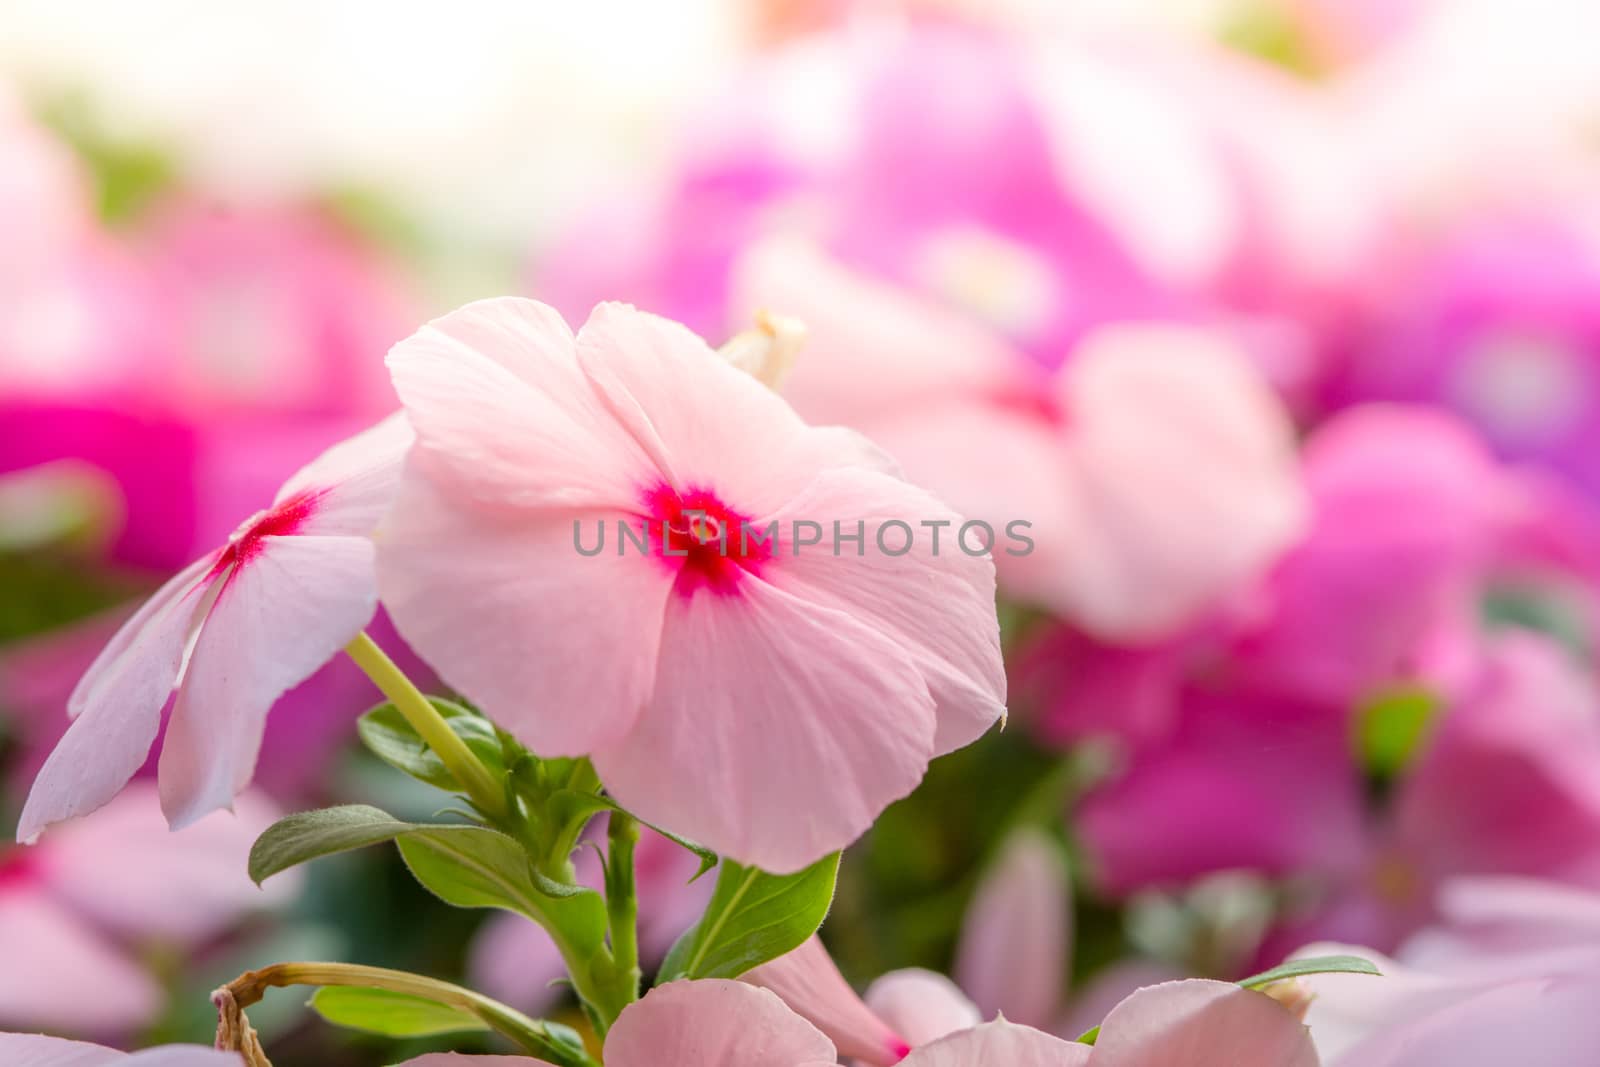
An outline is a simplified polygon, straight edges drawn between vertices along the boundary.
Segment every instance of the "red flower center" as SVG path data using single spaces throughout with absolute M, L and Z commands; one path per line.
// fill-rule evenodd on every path
M 257 513 L 239 526 L 229 538 L 229 543 L 212 569 L 212 575 L 220 573 L 236 563 L 245 563 L 262 552 L 262 539 L 269 536 L 288 536 L 297 533 L 315 511 L 321 493 L 311 491 L 303 491 L 271 508 Z
M 680 494 L 664 482 L 647 491 L 644 496 L 649 540 L 654 555 L 677 574 L 675 589 L 686 597 L 703 588 L 725 595 L 733 592 L 746 573 L 758 573 L 774 552 L 777 537 L 770 530 L 755 525 L 749 517 L 729 508 L 710 490 L 690 489 Z

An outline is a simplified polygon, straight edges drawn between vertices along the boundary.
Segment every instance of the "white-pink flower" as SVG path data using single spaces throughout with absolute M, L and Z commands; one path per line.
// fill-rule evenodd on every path
M 331 449 L 287 481 L 270 508 L 245 521 L 225 545 L 192 564 L 162 587 L 116 634 L 73 691 L 68 710 L 74 721 L 37 776 L 21 816 L 17 839 L 30 842 L 51 823 L 94 811 L 118 792 L 144 763 L 162 725 L 162 710 L 175 692 L 158 767 L 162 808 L 176 829 L 228 804 L 251 779 L 268 712 L 281 695 L 310 676 L 362 630 L 377 608 L 371 533 L 391 502 L 401 458 L 411 439 L 409 428 L 398 415 Z
M 749 864 L 791 872 L 850 842 L 891 802 L 916 787 L 931 756 L 971 743 L 1005 713 L 991 559 L 967 555 L 951 542 L 962 520 L 930 495 L 902 481 L 882 454 L 849 431 L 808 427 L 778 396 L 720 359 L 702 340 L 678 325 L 623 305 L 601 304 L 576 338 L 553 309 L 526 299 L 474 303 L 428 325 L 389 354 L 394 381 L 417 436 L 394 511 L 379 540 L 381 594 L 402 634 L 443 676 L 542 756 L 590 755 L 610 793 L 636 814 Z M 893 522 L 949 524 L 939 552 L 921 535 L 903 556 L 879 551 L 878 534 Z M 859 544 L 802 546 L 796 521 L 863 537 Z M 650 531 L 646 550 L 616 540 L 618 522 Z M 602 523 L 612 537 L 597 555 L 579 554 L 576 535 L 590 548 Z M 898 551 L 905 538 L 893 527 L 887 544 Z

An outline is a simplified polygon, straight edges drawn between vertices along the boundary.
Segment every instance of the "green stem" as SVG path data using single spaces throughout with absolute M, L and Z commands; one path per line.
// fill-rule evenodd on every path
M 345 651 L 395 706 L 450 771 L 476 805 L 492 818 L 503 818 L 507 811 L 504 788 L 451 728 L 430 702 L 375 642 L 364 631 L 348 644 Z
M 408 972 L 343 963 L 297 962 L 278 964 L 245 973 L 212 994 L 223 1017 L 224 1031 L 238 1031 L 243 1010 L 261 1000 L 266 988 L 296 986 L 338 986 L 382 989 L 431 1001 L 468 1012 L 527 1051 L 543 1057 L 553 1057 L 564 1067 L 599 1067 L 591 1057 L 553 1039 L 544 1025 L 505 1005 L 466 988 Z
M 637 934 L 638 907 L 635 884 L 634 852 L 639 836 L 639 825 L 632 816 L 620 811 L 614 811 L 609 815 L 608 838 L 608 860 L 606 874 L 606 900 L 612 951 L 619 979 L 628 1003 L 637 998 L 640 976 Z

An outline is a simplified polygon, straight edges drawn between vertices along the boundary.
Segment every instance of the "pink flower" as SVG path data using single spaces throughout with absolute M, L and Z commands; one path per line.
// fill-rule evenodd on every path
M 1227 983 L 1198 980 L 1176 981 L 1135 990 L 1111 1007 L 1094 1048 L 1003 1019 L 983 1025 L 979 1012 L 947 978 L 927 971 L 897 971 L 876 981 L 863 1004 L 851 991 L 815 938 L 799 950 L 751 972 L 743 979 L 773 990 L 792 1009 L 830 1036 L 842 1054 L 874 1067 L 984 1067 L 1002 1063 L 1019 1067 L 1083 1064 L 1100 1067 L 1213 1067 L 1221 1062 L 1246 1067 L 1316 1067 L 1317 1061 L 1303 1027 L 1276 1000 Z
M 9 1067 L 242 1067 L 243 1061 L 239 1055 L 194 1045 L 170 1045 L 147 1049 L 136 1053 L 126 1053 L 97 1045 L 38 1034 L 0 1033 L 0 1051 Z
M 23 811 L 17 836 L 31 842 L 47 825 L 95 810 L 113 796 L 143 764 L 161 726 L 162 708 L 177 690 L 162 748 L 160 771 L 162 807 L 175 828 L 189 824 L 215 808 L 226 806 L 251 778 L 268 713 L 275 701 L 337 653 L 371 619 L 376 603 L 371 532 L 389 505 L 400 458 L 411 436 L 398 416 L 336 447 L 286 482 L 271 507 L 243 523 L 226 546 L 199 559 L 166 584 L 123 626 L 80 682 L 68 706 L 75 720 L 39 773 Z
M 986 332 L 935 305 L 851 272 L 807 246 L 786 243 L 760 247 L 742 263 L 740 288 L 748 304 L 778 307 L 806 322 L 811 337 L 784 393 L 807 418 L 851 424 L 891 452 L 909 471 L 968 515 L 1003 529 L 1020 519 L 1036 546 L 1028 554 L 995 553 L 1002 581 L 1011 595 L 1050 608 L 1101 639 L 1145 643 L 1187 627 L 1257 580 L 1301 531 L 1305 511 L 1287 414 L 1229 341 L 1210 331 L 1160 326 L 1107 328 L 1088 335 L 1059 370 L 1047 373 Z
M 628 810 L 745 862 L 790 872 L 855 839 L 887 804 L 916 786 L 931 756 L 970 743 L 1003 715 L 1004 690 L 990 560 L 917 538 L 904 556 L 893 523 L 962 522 L 931 496 L 894 477 L 881 453 L 845 431 L 809 428 L 775 394 L 728 365 L 683 327 L 621 305 L 600 305 L 576 339 L 554 311 L 531 301 L 506 299 L 474 303 L 425 327 L 389 355 L 394 379 L 418 438 L 379 551 L 380 588 L 401 634 L 447 680 L 542 756 L 590 755 L 608 789 Z M 864 537 L 833 552 L 803 549 L 795 522 Z M 618 523 L 649 531 L 647 551 L 621 543 Z M 596 555 L 580 554 L 602 523 L 617 540 Z
M 875 1067 L 897 1064 L 909 1051 L 999 1015 L 1072 1039 L 1097 1024 L 1111 1008 L 1137 989 L 1176 977 L 1169 968 L 1129 958 L 1102 969 L 1062 1013 L 1073 935 L 1071 887 L 1060 848 L 1036 830 L 1023 829 L 1004 842 L 995 865 L 986 872 L 965 917 L 957 953 L 956 972 L 962 983 L 922 968 L 893 971 L 875 980 L 862 999 L 851 989 L 817 936 L 786 955 L 749 971 L 741 979 L 774 991 L 789 1007 L 827 1033 L 843 1054 Z
M 1440 895 L 1441 922 L 1409 938 L 1393 959 L 1379 962 L 1386 978 L 1364 986 L 1345 975 L 1316 975 L 1305 980 L 1314 996 L 1307 1016 L 1319 1050 L 1334 1067 L 1431 1067 L 1434 1063 L 1490 1067 L 1524 1056 L 1544 1067 L 1582 1067 L 1600 1057 L 1600 1030 L 1589 1007 L 1600 990 L 1600 895 L 1560 885 L 1520 879 L 1476 878 L 1447 883 Z M 1316 945 L 1303 950 L 1306 955 L 1353 951 L 1344 946 Z
M 155 1020 L 165 1001 L 159 978 L 145 969 L 128 947 L 192 948 L 217 937 L 247 913 L 283 902 L 296 892 L 298 878 L 258 890 L 244 874 L 251 841 L 277 817 L 271 805 L 253 793 L 242 794 L 235 805 L 238 818 L 210 817 L 179 833 L 171 833 L 159 815 L 155 785 L 142 783 L 128 789 L 92 817 L 64 826 L 36 849 L 0 852 L 0 943 L 6 944 L 7 966 L 0 973 L 0 1025 L 40 1027 L 89 1034 L 128 1033 Z

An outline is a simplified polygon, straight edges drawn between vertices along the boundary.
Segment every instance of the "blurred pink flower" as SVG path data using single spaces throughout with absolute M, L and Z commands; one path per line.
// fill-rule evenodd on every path
M 371 619 L 376 603 L 370 534 L 387 509 L 410 432 L 398 415 L 335 448 L 286 482 L 271 507 L 243 523 L 225 546 L 201 558 L 172 579 L 124 625 L 80 682 L 68 705 L 75 721 L 39 773 L 23 811 L 17 836 L 30 842 L 49 824 L 92 811 L 114 796 L 142 765 L 160 729 L 162 708 L 177 689 L 163 744 L 160 776 L 162 807 L 175 827 L 185 825 L 228 803 L 252 778 L 267 714 L 277 699 L 328 661 Z
M 1005 713 L 991 561 L 917 540 L 906 555 L 869 551 L 885 522 L 962 521 L 931 496 L 892 475 L 882 454 L 846 431 L 809 428 L 776 394 L 730 366 L 682 326 L 619 305 L 600 305 L 576 339 L 554 311 L 529 300 L 478 302 L 436 321 L 390 353 L 394 382 L 419 437 L 379 550 L 380 588 L 401 633 L 442 676 L 543 756 L 590 754 L 607 788 L 632 812 L 735 858 L 777 871 L 793 871 L 854 840 L 886 805 L 920 782 L 930 757 L 970 743 Z M 649 551 L 578 554 L 574 536 L 597 523 L 649 527 Z M 863 530 L 860 553 L 803 552 L 792 540 L 795 520 Z M 777 521 L 775 541 L 746 539 L 744 523 L 762 536 Z
M 0 1051 L 9 1067 L 242 1067 L 243 1059 L 237 1054 L 194 1045 L 168 1045 L 127 1053 L 97 1045 L 39 1034 L 0 1033 Z
M 1056 366 L 1082 331 L 1100 322 L 1166 313 L 1182 305 L 1167 289 L 1155 283 L 1062 179 L 1020 42 L 948 19 L 808 37 L 750 63 L 684 133 L 682 159 L 658 188 L 631 194 L 597 211 L 538 265 L 535 290 L 574 316 L 602 298 L 621 297 L 675 317 L 713 338 L 743 316 L 728 304 L 730 271 L 741 249 L 776 231 L 805 233 L 854 269 L 897 285 L 997 333 L 1047 366 Z
M 1011 595 L 1051 608 L 1098 637 L 1120 643 L 1159 639 L 1193 623 L 1257 580 L 1301 531 L 1304 510 L 1288 416 L 1226 337 L 1207 331 L 1160 326 L 1107 328 L 1089 335 L 1060 370 L 1048 373 L 1018 356 L 996 338 L 939 308 L 850 272 L 812 249 L 787 243 L 760 248 L 742 264 L 740 288 L 805 321 L 810 337 L 783 392 L 812 421 L 839 422 L 861 429 L 905 465 L 910 477 L 940 493 L 966 515 L 987 521 L 999 532 L 1020 519 L 1036 547 L 1026 554 L 996 551 L 1001 577 Z
M 1087 797 L 1075 819 L 1093 860 L 1092 875 L 1103 889 L 1120 896 L 1143 887 L 1181 885 L 1205 873 L 1239 868 L 1311 883 L 1310 904 L 1291 911 L 1261 949 L 1262 960 L 1276 960 L 1285 949 L 1324 936 L 1388 947 L 1430 917 L 1437 885 L 1462 874 L 1515 873 L 1600 885 L 1600 717 L 1592 681 L 1563 650 L 1531 635 L 1509 634 L 1490 642 L 1474 682 L 1443 708 L 1386 802 L 1370 810 L 1346 710 L 1257 696 L 1235 689 L 1190 692 L 1179 728 L 1168 742 L 1137 752 L 1125 772 Z
M 568 975 L 566 965 L 547 932 L 537 924 L 511 912 L 493 915 L 475 937 L 469 953 L 468 970 L 472 987 L 528 1013 L 540 1014 L 560 997 L 560 989 L 554 984 Z M 634 856 L 641 962 L 647 967 L 661 960 L 679 936 L 699 918 L 714 886 L 714 878 L 708 875 L 691 882 L 699 868 L 698 856 L 648 829 L 641 836 Z M 585 847 L 574 858 L 580 883 L 600 890 L 603 879 L 598 853 Z
M 156 946 L 190 949 L 220 935 L 249 913 L 284 902 L 296 892 L 299 878 L 258 890 L 246 875 L 246 860 L 253 839 L 277 817 L 275 808 L 250 791 L 237 797 L 234 817 L 212 816 L 179 833 L 171 833 L 160 815 L 154 783 L 140 783 L 127 790 L 91 817 L 66 825 L 35 849 L 0 851 L 0 942 L 6 946 L 7 964 L 0 976 L 0 1024 L 95 1034 L 127 1033 L 151 1023 L 164 1007 L 161 981 L 140 964 L 135 950 Z
M 1378 959 L 1383 981 L 1362 983 L 1347 975 L 1316 975 L 1305 980 L 1314 997 L 1307 1016 L 1317 1048 L 1332 1067 L 1426 1067 L 1445 1062 L 1462 1067 L 1496 1067 L 1517 1056 L 1551 1067 L 1582 1067 L 1600 1055 L 1600 1026 L 1587 1008 L 1600 990 L 1600 896 L 1564 886 L 1521 879 L 1476 878 L 1447 883 L 1440 895 L 1441 924 L 1421 931 L 1401 946 L 1394 959 Z M 1304 955 L 1352 952 L 1372 957 L 1368 949 L 1319 943 L 1302 950 Z
M 1330 402 L 1341 404 L 1378 399 L 1434 405 L 1454 412 L 1473 424 L 1501 457 L 1549 466 L 1593 494 L 1600 494 L 1600 317 L 1600 241 L 1595 234 L 1596 201 L 1562 212 L 1555 206 L 1511 210 L 1483 206 L 1386 270 L 1383 285 L 1376 289 L 1343 372 L 1330 393 Z

